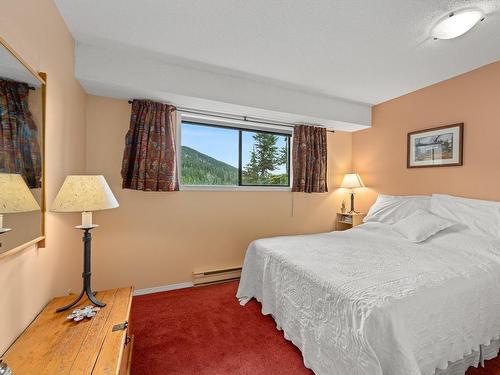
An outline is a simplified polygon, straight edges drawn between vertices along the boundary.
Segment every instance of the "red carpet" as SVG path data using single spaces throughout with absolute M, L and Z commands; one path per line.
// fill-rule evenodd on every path
M 238 375 L 291 375 L 314 374 L 309 370 L 304 368 L 300 351 L 292 344 L 284 339 L 282 332 L 276 330 L 274 320 L 268 316 L 263 316 L 260 311 L 261 307 L 254 299 L 244 307 L 240 306 L 235 298 L 238 282 L 231 283 L 199 288 L 192 288 L 134 297 L 132 306 L 131 327 L 135 338 L 132 360 L 132 375 L 171 375 L 175 374 L 190 375 L 221 375 L 225 374 Z M 486 369 L 470 369 L 466 375 L 500 375 L 500 360 L 495 359 L 486 363 Z

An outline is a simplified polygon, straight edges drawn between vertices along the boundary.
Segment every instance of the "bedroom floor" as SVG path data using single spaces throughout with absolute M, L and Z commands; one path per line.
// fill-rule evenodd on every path
M 132 375 L 182 375 L 219 375 L 223 374 L 240 375 L 267 375 L 271 374 L 310 375 L 314 373 L 304 367 L 300 351 L 292 344 L 284 339 L 282 332 L 278 331 L 272 317 L 261 315 L 259 303 L 252 299 L 243 309 L 235 298 L 238 282 L 198 288 L 191 288 L 134 297 L 132 308 L 131 324 L 135 338 L 132 361 Z M 466 375 L 500 375 L 500 358 L 486 363 L 486 369 L 469 369 Z

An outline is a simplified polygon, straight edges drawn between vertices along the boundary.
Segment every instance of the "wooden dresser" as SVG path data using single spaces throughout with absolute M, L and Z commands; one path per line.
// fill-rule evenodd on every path
M 55 312 L 56 308 L 71 302 L 75 297 L 71 296 L 56 298 L 51 301 L 21 335 L 8 350 L 2 358 L 10 367 L 15 375 L 25 375 L 102 374 L 124 375 L 129 373 L 133 338 L 128 333 L 129 329 L 128 324 L 131 306 L 133 287 L 98 292 L 96 297 L 108 305 L 103 308 L 92 318 L 77 322 L 67 320 L 66 316 L 73 310 L 59 313 Z M 74 308 L 80 308 L 90 305 L 89 300 L 85 298 Z M 123 325 L 113 330 L 114 325 Z

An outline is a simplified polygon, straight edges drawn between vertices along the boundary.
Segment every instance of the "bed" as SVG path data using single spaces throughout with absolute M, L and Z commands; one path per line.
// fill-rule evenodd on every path
M 343 375 L 347 374 L 372 375 L 449 375 L 464 374 L 465 370 L 497 355 L 500 345 L 500 238 L 485 232 L 480 219 L 475 218 L 469 226 L 465 219 L 417 243 L 410 241 L 394 229 L 394 222 L 380 221 L 368 222 L 349 231 L 262 239 L 253 242 L 247 250 L 237 297 L 243 306 L 253 297 L 262 303 L 262 314 L 271 314 L 287 339 L 292 341 L 302 352 L 304 364 L 318 375 Z M 490 212 L 500 217 L 500 205 Z M 452 205 L 451 216 L 461 211 Z M 445 204 L 439 211 L 444 217 L 447 209 Z M 482 217 L 491 221 L 486 211 Z M 494 224 L 485 229 L 497 230 Z M 476 224 L 483 229 L 477 231 Z

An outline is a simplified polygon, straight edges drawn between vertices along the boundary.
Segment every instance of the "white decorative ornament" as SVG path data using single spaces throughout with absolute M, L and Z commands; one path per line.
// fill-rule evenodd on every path
M 451 13 L 447 16 L 439 21 L 432 29 L 431 34 L 435 39 L 452 39 L 464 34 L 475 26 L 480 21 L 484 20 L 484 13 L 478 9 L 468 9 Z
M 68 320 L 73 320 L 77 322 L 82 320 L 85 318 L 89 318 L 89 319 L 96 315 L 100 308 L 92 305 L 89 305 L 82 309 L 77 309 L 75 310 L 69 315 L 67 317 Z

